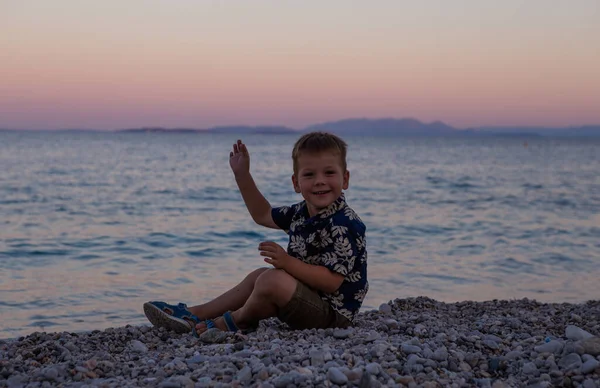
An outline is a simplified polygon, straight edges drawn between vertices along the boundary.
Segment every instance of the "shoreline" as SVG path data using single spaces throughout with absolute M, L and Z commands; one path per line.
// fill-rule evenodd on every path
M 203 334 L 200 339 L 185 334 L 181 335 L 148 326 L 129 326 L 78 333 L 58 332 L 54 333 L 36 332 L 24 337 L 0 340 L 0 386 L 114 386 L 207 387 L 244 386 L 285 387 L 291 384 L 298 386 L 349 386 L 372 387 L 393 386 L 425 387 L 454 386 L 509 387 L 536 384 L 541 387 L 558 386 L 581 386 L 588 388 L 600 386 L 600 300 L 594 300 L 583 303 L 543 303 L 528 299 L 446 303 L 423 297 L 392 300 L 378 309 L 360 313 L 353 327 L 345 329 L 290 331 L 276 319 L 264 320 L 256 332 L 244 335 L 214 331 Z

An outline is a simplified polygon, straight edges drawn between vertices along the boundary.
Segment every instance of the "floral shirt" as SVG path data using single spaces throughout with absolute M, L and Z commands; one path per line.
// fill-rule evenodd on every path
M 350 320 L 354 319 L 360 308 L 368 290 L 367 272 L 366 227 L 354 211 L 346 203 L 343 193 L 336 201 L 313 217 L 309 216 L 305 201 L 291 206 L 272 208 L 272 217 L 275 223 L 289 234 L 288 254 L 309 264 L 320 265 L 344 276 L 344 280 L 338 290 L 331 294 L 318 291 L 322 299 L 330 303 L 335 310 Z

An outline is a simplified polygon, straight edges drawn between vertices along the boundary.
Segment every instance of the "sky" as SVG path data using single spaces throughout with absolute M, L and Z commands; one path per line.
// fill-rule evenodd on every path
M 0 0 L 0 128 L 21 129 L 55 129 L 64 128 L 117 129 L 149 126 L 203 128 L 221 125 L 283 125 L 299 129 L 311 124 L 347 118 L 411 117 L 426 122 L 439 120 L 456 127 L 527 125 L 532 126 L 568 126 L 600 123 L 600 0 L 414 0 L 401 1 L 275 0 L 100 0 Z

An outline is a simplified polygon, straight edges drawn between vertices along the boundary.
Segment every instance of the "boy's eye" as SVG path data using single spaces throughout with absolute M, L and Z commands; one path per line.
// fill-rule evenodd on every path
M 313 173 L 307 172 L 308 173 L 304 173 L 303 176 L 305 177 L 309 177 L 313 175 Z
M 335 171 L 331 170 L 330 171 L 326 171 L 326 174 L 331 175 L 335 174 Z

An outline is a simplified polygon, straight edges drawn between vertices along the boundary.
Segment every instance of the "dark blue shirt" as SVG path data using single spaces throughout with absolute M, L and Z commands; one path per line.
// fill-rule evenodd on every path
M 318 291 L 321 298 L 330 303 L 335 310 L 350 320 L 354 319 L 360 308 L 368 290 L 367 272 L 366 227 L 354 211 L 346 203 L 343 193 L 337 200 L 314 216 L 310 218 L 305 201 L 291 206 L 272 208 L 272 217 L 275 223 L 289 234 L 288 254 L 309 264 L 320 265 L 344 276 L 344 280 L 338 290 L 331 294 Z

